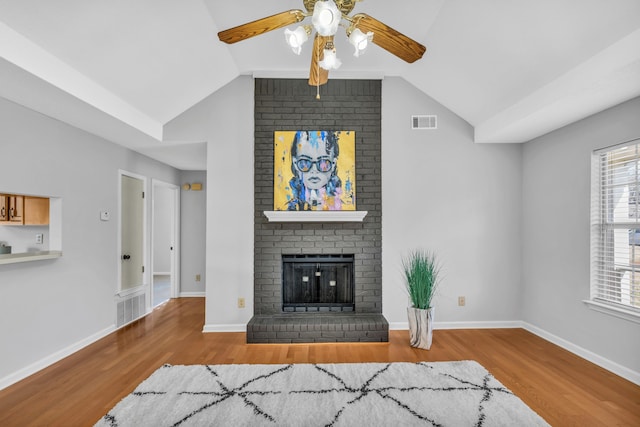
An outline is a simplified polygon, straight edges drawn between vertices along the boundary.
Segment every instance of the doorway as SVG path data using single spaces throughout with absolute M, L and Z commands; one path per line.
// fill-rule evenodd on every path
M 179 231 L 178 227 L 179 221 L 179 187 L 154 179 L 152 183 L 152 272 L 151 305 L 154 308 L 164 303 L 170 299 L 178 296 L 178 259 Z
M 144 285 L 144 228 L 145 224 L 144 215 L 144 198 L 145 178 L 127 174 L 121 172 L 120 179 L 120 199 L 121 203 L 120 210 L 120 285 L 119 290 L 121 294 L 134 291 Z

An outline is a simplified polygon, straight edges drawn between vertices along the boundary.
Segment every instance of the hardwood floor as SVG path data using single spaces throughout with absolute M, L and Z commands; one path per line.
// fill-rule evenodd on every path
M 169 301 L 147 317 L 112 334 L 84 349 L 16 384 L 0 391 L 0 426 L 91 426 L 103 415 L 162 364 L 299 363 L 334 363 L 359 362 L 476 360 L 553 426 L 640 426 L 640 387 L 578 357 L 522 329 L 458 330 L 435 330 L 432 350 L 419 350 L 408 346 L 408 331 L 390 331 L 390 343 L 300 344 L 285 345 L 245 344 L 245 333 L 202 333 L 204 318 L 204 298 L 188 298 Z

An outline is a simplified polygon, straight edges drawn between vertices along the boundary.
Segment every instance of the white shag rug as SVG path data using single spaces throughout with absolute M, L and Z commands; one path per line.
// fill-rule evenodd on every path
M 499 382 L 476 361 L 455 362 L 257 365 L 220 365 L 162 366 L 103 417 L 96 426 L 315 426 L 549 426 L 546 422 Z

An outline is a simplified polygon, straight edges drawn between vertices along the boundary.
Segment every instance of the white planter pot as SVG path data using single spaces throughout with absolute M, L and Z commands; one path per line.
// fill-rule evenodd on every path
M 426 309 L 419 309 L 412 307 L 408 307 L 407 310 L 410 335 L 410 346 L 429 350 L 432 344 L 433 324 L 433 307 Z

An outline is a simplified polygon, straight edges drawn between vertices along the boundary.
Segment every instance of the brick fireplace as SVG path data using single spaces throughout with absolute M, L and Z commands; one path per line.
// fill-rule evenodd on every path
M 361 341 L 388 341 L 388 323 L 382 315 L 381 208 L 381 81 L 349 80 L 331 80 L 320 88 L 321 100 L 315 99 L 316 88 L 309 86 L 306 80 L 284 79 L 255 79 L 255 124 L 254 283 L 254 315 L 247 326 L 247 341 L 251 343 L 265 343 Z M 354 130 L 356 135 L 357 211 L 368 211 L 363 222 L 270 222 L 263 212 L 273 210 L 273 132 L 282 130 Z M 285 310 L 283 290 L 283 256 L 305 257 L 310 255 L 332 257 L 345 255 L 352 258 L 353 270 L 353 310 Z

